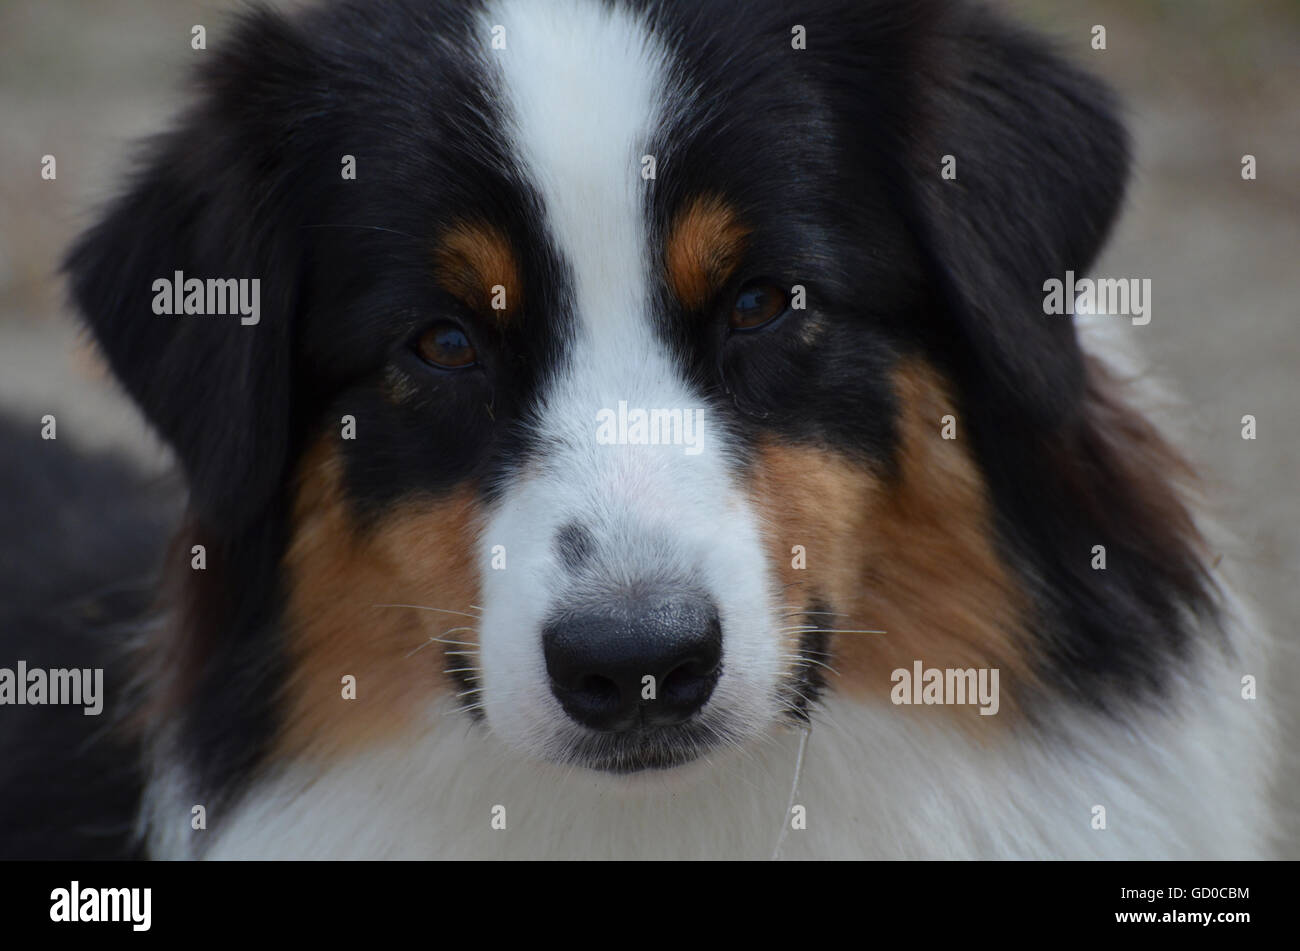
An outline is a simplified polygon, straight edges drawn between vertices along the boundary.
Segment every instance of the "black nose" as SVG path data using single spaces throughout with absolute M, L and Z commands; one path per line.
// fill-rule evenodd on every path
M 697 595 L 676 595 L 664 598 L 616 603 L 593 610 L 569 613 L 548 624 L 543 631 L 544 654 L 554 694 L 572 719 L 601 732 L 622 732 L 638 726 L 664 726 L 681 723 L 702 707 L 710 696 L 719 677 L 722 648 L 721 625 L 715 608 L 708 599 Z

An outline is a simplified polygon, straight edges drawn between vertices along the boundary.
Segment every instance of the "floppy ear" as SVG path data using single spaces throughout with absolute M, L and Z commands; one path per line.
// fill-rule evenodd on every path
M 111 205 L 102 220 L 79 239 L 64 261 L 75 301 L 117 377 L 176 453 L 189 478 L 193 512 L 215 528 L 235 528 L 258 513 L 278 484 L 289 448 L 291 378 L 290 330 L 297 301 L 300 238 L 286 180 L 286 142 L 294 133 L 290 103 L 301 99 L 310 81 L 311 57 L 288 23 L 275 15 L 261 13 L 248 17 L 201 77 L 202 99 L 175 130 L 160 139 L 130 190 Z M 257 324 L 245 325 L 239 315 L 154 314 L 155 280 L 173 281 L 177 271 L 189 278 L 260 281 L 260 315 Z
M 1056 56 L 1041 38 L 1021 34 L 980 7 L 958 5 L 923 33 L 926 46 L 915 58 L 904 157 L 912 187 L 908 213 L 956 334 L 953 355 L 1003 405 L 1015 406 L 1029 422 L 1052 426 L 1078 409 L 1084 388 L 1083 360 L 1070 317 L 1044 314 L 1044 281 L 1087 270 L 1103 244 L 1124 192 L 1128 166 L 1128 141 L 1109 90 Z M 940 176 L 944 155 L 955 158 L 955 179 Z

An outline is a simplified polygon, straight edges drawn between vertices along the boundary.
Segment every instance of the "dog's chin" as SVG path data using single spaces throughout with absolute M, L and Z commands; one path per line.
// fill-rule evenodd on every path
M 706 723 L 693 721 L 676 726 L 611 734 L 585 732 L 565 737 L 557 754 L 552 757 L 556 762 L 608 775 L 632 779 L 687 771 L 687 767 L 698 763 L 727 744 L 724 734 Z
M 737 740 L 724 725 L 701 718 L 675 726 L 618 733 L 595 733 L 589 730 L 564 731 L 551 745 L 546 758 L 564 767 L 576 767 L 633 784 L 684 777 L 706 768 L 716 754 L 737 746 Z

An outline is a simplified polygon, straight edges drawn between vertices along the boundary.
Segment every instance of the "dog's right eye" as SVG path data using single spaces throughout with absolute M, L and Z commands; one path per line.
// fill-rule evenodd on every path
M 418 356 L 428 364 L 443 369 L 461 369 L 473 366 L 477 363 L 477 352 L 462 329 L 454 323 L 442 322 L 428 329 L 414 342 L 413 347 Z
M 756 281 L 745 285 L 737 293 L 729 319 L 729 324 L 734 330 L 743 331 L 756 330 L 773 322 L 787 310 L 787 299 L 784 291 L 770 282 Z

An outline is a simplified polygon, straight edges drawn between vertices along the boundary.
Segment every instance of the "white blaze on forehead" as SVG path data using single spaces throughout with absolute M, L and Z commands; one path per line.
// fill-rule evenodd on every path
M 625 402 L 640 409 L 698 410 L 701 398 L 685 382 L 682 366 L 654 331 L 652 270 L 662 259 L 651 244 L 648 194 L 656 182 L 642 177 L 642 156 L 654 152 L 652 141 L 674 87 L 667 52 L 642 20 L 626 8 L 596 0 L 494 0 L 485 11 L 484 38 L 494 26 L 504 27 L 504 49 L 488 50 L 506 117 L 505 139 L 516 168 L 541 199 L 545 233 L 572 279 L 571 313 L 550 315 L 558 324 L 571 319 L 574 336 L 563 363 L 540 397 L 535 419 L 554 472 L 563 472 L 562 485 L 548 489 L 554 503 L 560 491 L 574 493 L 573 516 L 580 516 L 599 497 L 617 498 L 621 507 L 669 505 L 664 492 L 683 478 L 680 446 L 659 454 L 618 452 L 596 444 L 596 414 Z M 725 467 L 715 454 L 712 462 L 699 459 L 688 478 L 701 495 L 727 489 Z M 696 434 L 708 446 L 708 414 Z
M 650 144 L 668 83 L 665 54 L 656 39 L 632 12 L 593 0 L 500 0 L 487 6 L 486 19 L 505 28 L 505 49 L 489 50 L 489 58 L 497 67 L 511 126 L 506 132 L 522 172 L 543 200 L 547 229 L 573 275 L 576 309 L 591 344 L 601 346 L 613 334 L 637 333 L 628 323 L 646 324 L 648 263 L 644 192 L 654 184 L 641 179 L 641 156 L 653 151 Z

